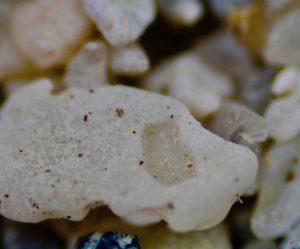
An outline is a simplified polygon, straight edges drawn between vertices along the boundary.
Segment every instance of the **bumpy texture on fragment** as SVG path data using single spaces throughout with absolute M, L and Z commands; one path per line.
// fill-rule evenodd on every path
M 128 76 L 134 76 L 143 74 L 149 70 L 150 64 L 147 54 L 141 46 L 137 44 L 130 44 L 130 45 L 118 47 L 112 47 L 111 50 L 111 59 L 110 64 L 112 72 L 116 73 L 117 74 Z
M 227 74 L 231 77 L 236 80 L 243 80 L 251 74 L 255 70 L 255 66 L 249 52 L 229 31 L 223 30 L 216 33 L 203 40 L 202 38 L 196 46 L 196 51 L 211 65 L 217 69 Z
M 227 77 L 211 68 L 207 65 L 196 55 L 192 53 L 184 53 L 161 64 L 156 69 L 155 68 L 145 80 L 146 88 L 151 90 L 169 95 L 176 98 L 185 104 L 196 117 L 204 117 L 218 110 L 222 102 L 223 98 L 231 94 L 231 86 L 230 81 Z
M 206 231 L 200 232 L 193 232 L 184 234 L 180 234 L 172 232 L 168 230 L 164 227 L 159 227 L 148 232 L 146 240 L 142 245 L 142 249 L 231 249 L 230 240 L 228 234 L 227 227 L 223 224 L 211 229 Z
M 292 11 L 285 15 L 276 22 L 272 27 L 268 36 L 267 41 L 265 47 L 265 57 L 268 62 L 275 64 L 283 65 L 294 66 L 300 67 L 300 28 L 299 30 L 300 22 L 300 8 L 296 9 Z
M 1 214 L 11 219 L 28 222 L 37 222 L 45 219 L 62 217 L 73 220 L 80 220 L 88 213 L 91 207 L 106 205 L 116 214 L 124 217 L 135 214 L 155 215 L 167 221 L 172 229 L 179 231 L 185 231 L 208 228 L 215 225 L 223 219 L 236 199 L 254 182 L 257 170 L 257 159 L 249 149 L 228 142 L 204 129 L 192 116 L 184 106 L 177 101 L 170 98 L 127 87 L 98 87 L 92 92 L 86 89 L 70 89 L 58 95 L 50 95 L 51 85 L 49 81 L 45 80 L 25 87 L 12 95 L 1 112 L 0 135 L 1 170 L 0 181 Z
M 87 13 L 95 22 L 105 38 L 113 45 L 116 46 L 124 45 L 131 42 L 136 41 L 139 37 L 151 23 L 154 19 L 155 15 L 155 8 L 153 0 L 84 0 L 84 5 Z
M 211 128 L 213 132 L 219 135 L 225 139 L 232 142 L 246 146 L 256 151 L 257 144 L 266 140 L 268 136 L 267 124 L 265 120 L 261 117 L 255 113 L 251 111 L 244 106 L 238 103 L 234 102 L 226 102 L 215 115 L 212 121 Z
M 300 130 L 300 70 L 293 68 L 288 68 L 280 73 L 276 78 L 273 83 L 272 92 L 279 97 L 271 102 L 267 109 L 266 108 L 265 117 L 268 123 L 270 135 L 277 140 L 281 141 L 285 141 L 291 139 L 295 137 L 299 134 Z
M 84 45 L 81 49 L 72 59 L 67 66 L 66 71 L 64 78 L 64 83 L 70 87 L 93 88 L 98 86 L 107 82 L 107 73 L 108 53 L 108 49 L 104 43 L 99 41 L 100 42 L 89 42 Z
M 171 21 L 181 25 L 190 26 L 194 25 L 203 15 L 204 13 L 204 9 L 201 2 L 197 0 L 159 0 L 158 2 L 160 9 L 161 12 Z
M 91 23 L 83 12 L 80 0 L 33 0 L 21 3 L 16 7 L 12 15 L 11 22 L 11 29 L 14 40 L 14 42 L 21 52 L 37 66 L 41 68 L 47 68 L 65 63 L 66 61 L 80 46 L 90 33 L 91 29 Z
M 265 162 L 260 182 L 258 203 L 257 203 L 254 214 L 251 221 L 252 230 L 258 238 L 267 239 L 276 238 L 285 234 L 300 220 L 300 194 L 299 190 L 300 186 L 300 157 L 299 153 L 300 145 L 300 139 L 298 138 L 288 142 L 275 144 L 266 155 Z

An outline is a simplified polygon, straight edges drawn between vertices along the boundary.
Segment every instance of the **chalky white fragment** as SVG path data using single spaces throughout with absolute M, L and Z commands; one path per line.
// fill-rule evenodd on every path
M 289 12 L 278 20 L 271 28 L 266 43 L 264 52 L 266 60 L 270 63 L 275 64 L 300 67 L 300 28 L 299 30 L 300 22 L 300 9 L 296 7 L 293 11 Z
M 137 40 L 154 19 L 156 11 L 155 10 L 155 5 L 153 0 L 83 0 L 84 6 L 88 15 L 92 18 L 103 35 L 108 41 L 110 43 L 115 46 L 119 46 L 124 45 Z
M 88 213 L 91 207 L 108 205 L 115 214 L 125 217 L 135 213 L 155 214 L 168 223 L 171 228 L 177 231 L 200 230 L 214 226 L 223 219 L 236 199 L 250 187 L 255 180 L 257 169 L 257 160 L 255 155 L 247 148 L 228 142 L 204 129 L 192 116 L 182 104 L 170 98 L 128 87 L 112 86 L 95 88 L 93 93 L 86 89 L 70 88 L 58 95 L 50 94 L 51 84 L 47 79 L 27 86 L 13 93 L 1 111 L 0 132 L 0 182 L 1 214 L 11 219 L 26 222 L 36 222 L 49 218 L 58 218 L 63 217 L 73 220 L 80 220 Z
M 299 153 L 300 145 L 300 139 L 297 138 L 288 142 L 280 143 L 275 144 L 266 155 L 265 162 L 259 186 L 259 195 L 254 214 L 251 220 L 252 229 L 257 238 L 266 239 L 276 238 L 286 234 L 300 219 L 300 194 L 299 190 L 300 186 L 300 157 Z
M 171 21 L 182 25 L 191 26 L 195 24 L 203 15 L 204 13 L 204 9 L 201 2 L 197 0 L 159 0 L 158 2 L 160 9 L 165 16 Z
M 108 48 L 106 46 L 104 42 L 96 41 L 85 43 L 81 49 L 72 59 L 68 64 L 64 78 L 64 83 L 68 86 L 72 87 L 89 88 L 91 89 L 98 86 L 103 84 L 105 85 L 107 81 Z
M 111 59 L 110 64 L 112 72 L 118 74 L 126 76 L 137 76 L 145 73 L 149 70 L 150 64 L 148 57 L 144 50 L 140 45 L 136 44 L 130 44 L 130 45 L 118 47 L 112 47 L 111 50 Z
M 64 64 L 69 57 L 76 51 L 89 35 L 91 31 L 92 23 L 84 13 L 81 4 L 80 0 L 32 0 L 19 3 L 14 10 L 11 17 L 11 30 L 14 42 L 20 51 L 37 66 L 41 68 L 49 68 L 55 66 Z
M 191 52 L 188 52 L 175 57 L 161 64 L 155 69 L 150 74 L 145 80 L 145 85 L 147 89 L 163 93 L 165 90 L 168 95 L 176 98 L 185 104 L 196 117 L 204 117 L 214 112 L 220 108 L 223 98 L 230 95 L 232 91 L 230 80 L 224 75 L 214 70 L 207 65 L 196 55 Z
M 300 70 L 293 68 L 288 68 L 280 73 L 276 78 L 273 83 L 272 92 L 280 98 L 278 98 L 273 100 L 267 108 L 265 113 L 265 117 L 268 123 L 270 134 L 274 139 L 281 141 L 285 141 L 291 139 L 295 137 L 299 134 L 300 130 Z M 284 95 L 281 98 L 280 95 Z

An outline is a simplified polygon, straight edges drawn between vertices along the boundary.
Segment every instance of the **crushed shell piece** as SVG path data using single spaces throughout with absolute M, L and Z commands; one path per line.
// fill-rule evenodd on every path
M 107 70 L 108 50 L 104 42 L 95 42 L 87 42 L 81 49 L 71 60 L 66 68 L 66 72 L 64 78 L 64 82 L 67 86 L 72 87 L 89 88 L 91 89 L 107 82 Z
M 150 63 L 147 55 L 144 50 L 140 45 L 136 44 L 130 44 L 130 45 L 119 47 L 112 47 L 111 50 L 111 59 L 110 64 L 112 72 L 120 75 L 129 76 L 137 76 L 145 73 L 149 70 L 150 66 Z
M 92 23 L 84 13 L 81 4 L 81 0 L 33 0 L 19 3 L 15 8 L 11 17 L 11 30 L 13 41 L 19 50 L 38 67 L 44 69 L 64 64 L 81 45 L 91 33 Z
M 263 239 L 270 239 L 277 238 L 288 233 L 291 228 L 300 221 L 300 194 L 299 190 L 300 186 L 300 157 L 299 153 L 300 143 L 300 139 L 298 138 L 287 142 L 275 144 L 266 155 L 266 159 L 270 162 L 268 164 L 263 166 L 263 170 L 259 184 L 259 196 L 253 216 L 251 219 L 251 224 L 252 230 L 257 237 Z
M 92 18 L 97 25 L 99 29 L 110 44 L 117 46 L 125 45 L 135 41 L 140 37 L 147 27 L 151 24 L 154 19 L 156 11 L 155 10 L 155 5 L 153 0 L 84 0 L 84 6 L 88 15 Z
M 183 102 L 196 117 L 204 117 L 216 111 L 220 108 L 223 98 L 230 95 L 232 91 L 230 80 L 224 75 L 211 68 L 200 58 L 191 52 L 185 53 L 170 59 L 157 66 L 157 68 L 152 71 L 145 80 L 145 85 L 147 89 L 169 95 Z
M 270 132 L 270 136 L 279 141 L 286 141 L 290 139 L 294 138 L 299 134 L 300 130 L 300 70 L 293 68 L 288 68 L 280 73 L 275 79 L 272 86 L 272 92 L 279 97 L 275 99 L 268 106 L 264 115 L 268 123 L 269 130 Z
M 175 23 L 178 24 L 186 26 L 191 26 L 193 25 L 203 16 L 204 12 L 204 8 L 201 2 L 197 0 L 159 0 L 158 3 L 161 11 L 163 15 L 165 15 L 170 21 Z

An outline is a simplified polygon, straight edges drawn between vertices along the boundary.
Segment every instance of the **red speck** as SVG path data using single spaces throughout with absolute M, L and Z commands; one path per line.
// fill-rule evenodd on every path
M 83 118 L 83 121 L 86 122 L 87 122 L 88 118 L 88 115 L 86 113 Z
M 168 203 L 167 206 L 168 209 L 174 209 L 174 207 L 173 203 Z
M 122 117 L 124 114 L 124 110 L 121 108 L 117 108 L 116 111 L 118 117 Z
M 186 167 L 190 169 L 194 166 L 192 164 L 188 164 Z

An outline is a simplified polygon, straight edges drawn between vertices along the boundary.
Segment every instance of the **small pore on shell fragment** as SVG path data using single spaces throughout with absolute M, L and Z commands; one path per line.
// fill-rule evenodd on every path
M 226 141 L 203 128 L 199 122 L 195 120 L 182 104 L 170 98 L 128 87 L 114 86 L 94 88 L 92 94 L 86 89 L 71 88 L 57 95 L 51 95 L 51 81 L 42 80 L 18 90 L 11 95 L 1 112 L 0 131 L 0 155 L 1 159 L 0 192 L 1 207 L 0 214 L 14 220 L 26 222 L 36 222 L 50 218 L 66 218 L 72 220 L 79 220 L 86 216 L 91 207 L 106 205 L 116 214 L 124 218 L 137 215 L 146 218 L 144 224 L 162 219 L 166 221 L 173 230 L 178 231 L 202 230 L 214 226 L 224 218 L 238 196 L 242 195 L 254 182 L 257 170 L 257 159 L 253 152 L 246 148 Z M 160 171 L 156 168 L 159 163 L 164 170 Z M 158 146 L 164 146 L 163 150 L 158 150 Z M 115 111 L 121 108 L 123 112 Z

